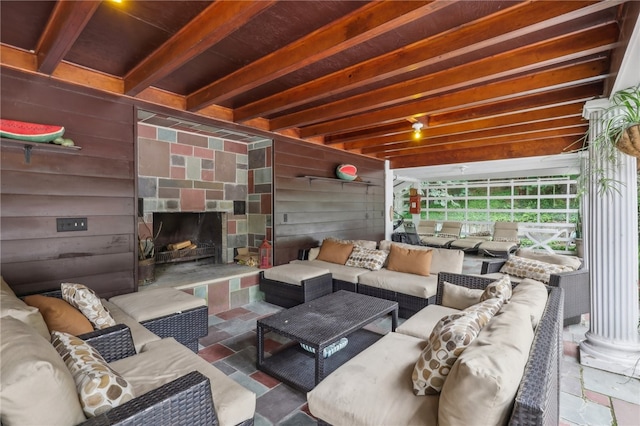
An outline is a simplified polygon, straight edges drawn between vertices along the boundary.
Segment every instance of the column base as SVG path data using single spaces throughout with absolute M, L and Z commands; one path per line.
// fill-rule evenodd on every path
M 640 342 L 631 345 L 620 342 L 613 343 L 598 336 L 590 332 L 585 335 L 586 339 L 580 343 L 580 364 L 586 366 L 623 375 L 629 377 L 640 378 Z

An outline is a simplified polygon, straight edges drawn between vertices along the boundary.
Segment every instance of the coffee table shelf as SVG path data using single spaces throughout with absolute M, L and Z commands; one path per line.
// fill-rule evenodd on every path
M 289 385 L 304 392 L 308 392 L 315 387 L 315 355 L 303 349 L 299 344 L 294 344 L 265 359 L 262 365 L 261 370 Z M 348 342 L 347 346 L 324 360 L 324 376 L 330 374 L 343 364 L 380 339 L 382 335 L 371 331 L 362 329 L 347 336 Z

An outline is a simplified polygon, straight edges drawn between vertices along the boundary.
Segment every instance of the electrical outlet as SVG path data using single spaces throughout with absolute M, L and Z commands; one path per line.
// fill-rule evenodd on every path
M 87 222 L 87 218 L 86 217 L 82 218 L 56 218 L 57 228 L 57 232 L 82 231 L 86 231 L 88 228 Z

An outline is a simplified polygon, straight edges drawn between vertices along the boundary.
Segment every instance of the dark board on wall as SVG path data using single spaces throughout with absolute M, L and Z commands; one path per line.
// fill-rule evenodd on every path
M 324 238 L 332 236 L 347 239 L 364 239 L 378 241 L 384 238 L 384 165 L 383 161 L 339 151 L 326 147 L 280 140 L 274 142 L 274 211 L 273 215 L 274 241 L 274 265 L 283 264 L 295 259 L 299 249 L 317 246 Z M 354 164 L 357 168 L 359 177 L 368 183 L 351 183 L 338 180 L 335 175 L 335 168 L 342 163 Z M 312 179 L 304 176 L 321 177 L 330 179 Z
M 64 136 L 72 139 L 82 150 L 67 150 L 45 151 L 34 148 L 27 162 L 23 148 L 12 142 L 3 141 L 1 152 L 1 220 L 0 245 L 2 275 L 18 295 L 58 287 L 61 282 L 77 282 L 89 286 L 105 297 L 134 291 L 136 287 L 135 178 L 135 108 L 115 97 L 3 68 L 1 78 L 1 118 L 46 124 L 63 125 L 66 130 Z M 84 231 L 56 232 L 56 218 L 87 218 L 88 229 Z

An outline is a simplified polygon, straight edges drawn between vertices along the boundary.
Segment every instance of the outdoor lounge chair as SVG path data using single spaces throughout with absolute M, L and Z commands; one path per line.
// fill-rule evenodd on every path
M 507 257 L 518 249 L 520 242 L 518 235 L 518 223 L 514 222 L 507 222 L 499 221 L 494 224 L 493 240 L 481 243 L 478 247 L 479 253 L 489 256 L 496 257 Z
M 466 253 L 477 253 L 480 245 L 485 242 L 491 241 L 491 237 L 490 232 L 479 232 L 470 234 L 464 238 L 458 239 L 452 242 L 449 246 L 449 248 L 462 250 Z
M 462 226 L 462 222 L 444 222 L 441 229 L 436 236 L 427 236 L 421 238 L 421 244 L 427 246 L 443 248 L 449 248 L 449 245 L 454 241 L 460 238 Z

